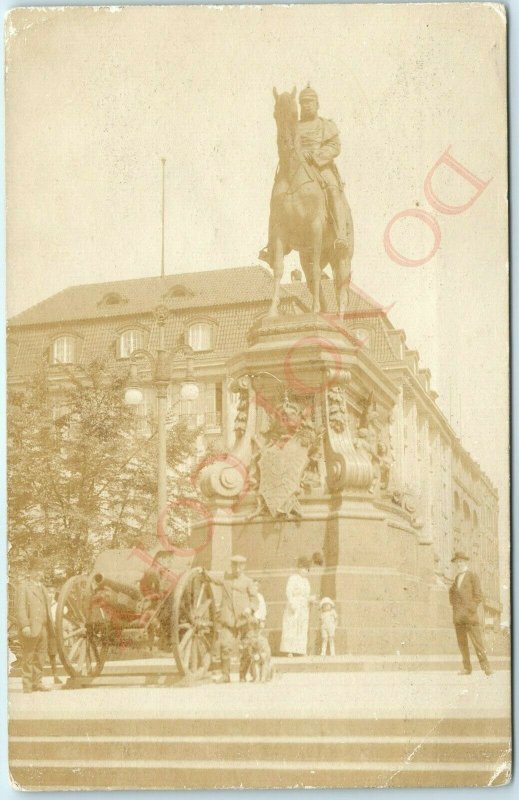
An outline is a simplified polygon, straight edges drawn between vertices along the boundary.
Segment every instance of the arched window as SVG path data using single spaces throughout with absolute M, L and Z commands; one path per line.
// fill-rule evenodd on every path
M 195 322 L 190 325 L 188 329 L 188 343 L 194 351 L 198 352 L 212 350 L 213 348 L 213 325 L 207 322 Z
M 75 336 L 70 335 L 65 335 L 57 338 L 53 341 L 51 349 L 51 364 L 72 364 L 76 362 L 76 353 L 77 349 Z
M 117 358 L 121 359 L 125 359 L 130 357 L 134 351 L 144 347 L 144 332 L 139 329 L 129 329 L 120 334 L 118 341 Z

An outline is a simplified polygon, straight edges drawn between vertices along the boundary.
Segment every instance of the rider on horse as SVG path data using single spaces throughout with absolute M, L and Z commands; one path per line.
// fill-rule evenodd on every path
M 318 116 L 318 95 L 309 85 L 298 95 L 301 109 L 300 118 L 297 123 L 297 131 L 300 148 L 307 163 L 325 192 L 328 210 L 336 237 L 334 245 L 336 252 L 340 254 L 348 249 L 349 222 L 348 209 L 343 190 L 343 183 L 334 161 L 341 149 L 338 129 L 333 121 Z M 267 246 L 260 253 L 260 259 L 269 262 Z

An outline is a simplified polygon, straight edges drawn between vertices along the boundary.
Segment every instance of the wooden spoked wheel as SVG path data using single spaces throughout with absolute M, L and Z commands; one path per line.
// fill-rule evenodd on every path
M 108 649 L 105 624 L 94 620 L 91 605 L 91 595 L 88 576 L 82 575 L 69 578 L 62 588 L 58 600 L 55 624 L 58 653 L 66 671 L 72 678 L 85 677 L 95 677 L 102 672 Z
M 174 592 L 172 619 L 172 639 L 173 651 L 178 670 L 181 674 L 194 679 L 201 678 L 208 672 L 216 639 L 216 612 L 214 598 L 210 583 L 202 574 L 200 568 L 194 568 L 183 574 L 176 586 Z

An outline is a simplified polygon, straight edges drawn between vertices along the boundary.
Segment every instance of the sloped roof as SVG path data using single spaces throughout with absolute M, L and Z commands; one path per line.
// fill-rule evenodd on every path
M 164 302 L 171 311 L 165 329 L 167 347 L 177 346 L 192 315 L 201 312 L 218 320 L 213 356 L 224 358 L 247 347 L 247 334 L 261 309 L 266 310 L 272 297 L 273 275 L 269 268 L 254 266 L 112 282 L 72 286 L 17 315 L 9 321 L 11 347 L 9 360 L 14 375 L 31 374 L 52 337 L 65 330 L 76 334 L 82 341 L 79 363 L 85 363 L 102 353 L 110 351 L 123 321 L 129 318 L 146 326 L 149 331 L 148 348 L 157 346 L 157 329 L 152 317 L 153 308 Z M 369 322 L 372 329 L 371 355 L 383 364 L 394 359 L 386 332 L 387 320 L 371 319 L 379 307 L 356 288 L 350 291 L 347 319 L 349 326 Z M 303 309 L 310 309 L 311 297 L 304 280 L 282 284 L 281 300 L 286 312 L 291 298 Z M 328 313 L 333 315 L 337 310 L 333 280 L 322 280 Z M 121 302 L 113 304 L 114 296 L 119 297 Z
M 164 303 L 173 310 L 178 310 L 270 301 L 272 297 L 273 283 L 272 272 L 267 267 L 249 266 L 191 273 L 71 286 L 9 319 L 9 326 L 51 324 L 73 321 L 109 318 L 150 313 L 157 305 Z M 298 281 L 283 285 L 282 294 L 297 298 L 307 307 L 310 297 L 306 283 Z M 371 310 L 376 306 L 356 292 L 351 292 L 350 311 Z M 324 280 L 323 285 L 330 312 L 336 310 L 333 282 Z M 120 296 L 121 303 L 107 303 L 105 299 Z
M 149 277 L 103 283 L 87 284 L 69 287 L 9 319 L 9 325 L 27 325 L 79 320 L 107 318 L 117 316 L 148 313 L 161 303 L 165 303 L 173 309 L 198 308 L 235 303 L 254 302 L 271 299 L 272 279 L 269 269 L 260 267 L 244 267 L 153 277 Z M 119 294 L 123 301 L 119 304 L 105 304 L 102 300 L 111 294 Z M 182 286 L 186 288 L 186 295 L 173 295 L 171 289 Z

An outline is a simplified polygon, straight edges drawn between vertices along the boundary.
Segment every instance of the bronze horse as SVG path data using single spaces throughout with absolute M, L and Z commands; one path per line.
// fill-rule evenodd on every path
M 296 99 L 296 87 L 293 91 L 280 94 L 274 89 L 275 104 L 274 117 L 276 121 L 279 162 L 271 199 L 269 225 L 268 260 L 274 273 L 275 289 L 268 316 L 275 316 L 278 310 L 281 282 L 284 266 L 284 256 L 292 250 L 298 251 L 308 288 L 312 295 L 312 311 L 316 313 L 326 309 L 321 284 L 321 272 L 329 263 L 332 268 L 339 315 L 343 318 L 348 302 L 348 290 L 351 274 L 351 260 L 353 252 L 353 226 L 350 219 L 347 251 L 340 253 L 334 250 L 336 236 L 333 223 L 328 212 L 322 177 L 316 167 L 307 163 L 301 151 L 297 129 L 298 115 Z

